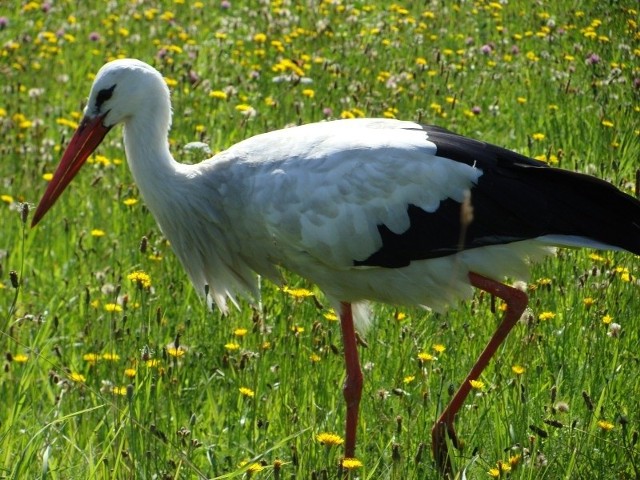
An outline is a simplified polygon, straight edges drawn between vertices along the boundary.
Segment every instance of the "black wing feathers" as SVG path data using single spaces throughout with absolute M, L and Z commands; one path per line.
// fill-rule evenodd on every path
M 355 261 L 354 265 L 371 265 L 396 268 L 408 265 L 413 260 L 434 258 L 453 254 L 461 250 L 530 239 L 545 235 L 563 235 L 584 237 L 594 241 L 640 254 L 640 202 L 606 182 L 594 177 L 556 168 L 500 147 L 457 135 L 441 128 L 424 127 L 428 140 L 436 144 L 438 156 L 475 166 L 483 172 L 477 184 L 471 190 L 471 204 L 473 208 L 473 221 L 462 231 L 460 216 L 461 204 L 450 199 L 444 200 L 435 212 L 429 213 L 414 205 L 407 205 L 411 228 L 401 234 L 395 234 L 384 225 L 377 225 L 384 245 L 364 261 Z

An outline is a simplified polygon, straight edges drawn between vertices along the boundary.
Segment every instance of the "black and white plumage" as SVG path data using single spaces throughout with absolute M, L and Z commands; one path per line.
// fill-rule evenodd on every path
M 137 60 L 118 60 L 104 65 L 94 81 L 83 121 L 71 141 L 32 221 L 35 226 L 114 124 L 124 123 L 124 144 L 130 168 L 144 200 L 200 294 L 207 292 L 223 311 L 239 297 L 258 297 L 256 273 L 280 283 L 280 268 L 288 269 L 319 285 L 341 315 L 347 368 L 345 395 L 348 405 L 346 456 L 355 452 L 355 424 L 362 380 L 356 352 L 352 313 L 352 307 L 373 301 L 404 305 L 422 305 L 441 310 L 456 300 L 469 298 L 475 286 L 507 298 L 517 297 L 507 323 L 515 324 L 524 297 L 499 283 L 505 277 L 524 278 L 530 262 L 548 254 L 554 246 L 624 249 L 640 255 L 640 203 L 607 183 L 593 177 L 554 168 L 502 148 L 463 137 L 440 128 L 387 119 L 338 120 L 290 128 L 252 137 L 195 166 L 176 163 L 168 150 L 167 136 L 171 121 L 170 96 L 162 77 L 155 69 Z M 442 427 L 453 437 L 452 421 L 457 409 L 449 407 L 434 430 L 434 446 L 441 466 L 447 469 Z M 480 372 L 489 360 L 478 361 Z

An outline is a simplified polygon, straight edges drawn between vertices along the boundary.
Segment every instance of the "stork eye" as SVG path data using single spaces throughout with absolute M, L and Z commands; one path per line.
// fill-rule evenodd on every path
M 101 108 L 102 104 L 111 98 L 114 90 L 116 86 L 116 84 L 115 84 L 109 88 L 100 90 L 98 93 L 96 100 L 96 106 L 98 110 Z

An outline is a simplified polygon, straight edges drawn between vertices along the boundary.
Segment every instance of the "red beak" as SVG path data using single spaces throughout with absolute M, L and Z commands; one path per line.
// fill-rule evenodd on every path
M 84 117 L 70 141 L 63 155 L 59 165 L 52 179 L 35 212 L 32 222 L 32 227 L 36 225 L 55 202 L 80 169 L 89 156 L 97 147 L 111 128 L 103 125 L 102 121 L 106 114 L 92 118 Z

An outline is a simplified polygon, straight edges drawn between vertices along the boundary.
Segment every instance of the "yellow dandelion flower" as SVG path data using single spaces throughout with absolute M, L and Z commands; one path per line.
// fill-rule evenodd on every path
M 520 365 L 516 365 L 518 364 L 512 366 L 512 372 L 517 375 L 522 375 L 526 370 L 525 368 Z
M 0 195 L 0 199 L 1 201 L 6 203 L 9 204 L 13 203 L 14 199 L 13 198 L 11 195 L 3 194 L 4 195 Z
M 291 331 L 292 331 L 296 334 L 300 334 L 304 332 L 305 330 L 305 328 L 301 326 L 295 325 L 291 327 Z
M 427 61 L 426 59 L 422 57 L 418 57 L 415 61 L 416 65 L 423 67 L 427 65 Z
M 42 176 L 42 178 L 46 181 L 50 182 L 53 178 L 53 173 L 44 173 Z
M 609 431 L 613 429 L 614 428 L 614 424 L 608 421 L 604 420 L 599 420 L 597 423 L 598 427 L 604 431 Z
M 361 468 L 364 464 L 359 460 L 355 458 L 344 458 L 342 461 L 342 468 L 346 469 L 347 470 L 352 470 L 357 468 Z
M 219 90 L 214 90 L 209 92 L 209 97 L 214 98 L 222 100 L 226 100 L 228 97 L 227 93 L 223 91 Z
M 510 456 L 508 461 L 510 466 L 513 467 L 517 466 L 520 462 L 521 462 L 522 458 L 521 454 L 517 454 Z
M 151 287 L 151 280 L 149 275 L 143 271 L 135 271 L 127 275 L 127 279 L 137 284 L 139 287 L 147 289 Z
M 605 325 L 609 325 L 613 321 L 613 317 L 612 316 L 607 314 L 608 315 L 603 316 L 602 321 Z
M 398 321 L 402 321 L 406 319 L 407 317 L 406 313 L 402 312 L 397 312 L 395 316 L 395 319 Z
M 100 229 L 92 229 L 90 233 L 92 237 L 101 237 L 107 234 L 104 231 Z
M 307 289 L 303 288 L 291 288 L 287 286 L 283 286 L 282 291 L 296 298 L 301 298 L 310 297 L 314 295 L 313 292 Z
M 410 376 L 405 376 L 403 379 L 403 383 L 408 384 L 414 381 L 415 380 L 415 376 L 413 375 L 408 375 Z
M 333 310 L 330 312 L 324 313 L 323 316 L 326 320 L 331 321 L 337 321 L 338 319 L 338 317 Z
M 420 352 L 417 356 L 420 361 L 424 363 L 425 362 L 429 362 L 435 360 L 435 357 L 432 355 L 428 353 L 424 352 Z
M 608 120 L 604 119 L 606 120 L 602 120 L 601 125 L 608 128 L 612 128 L 614 125 L 614 123 L 612 121 Z
M 225 343 L 224 348 L 230 351 L 235 351 L 240 349 L 240 345 L 234 342 L 230 342 L 226 344 Z
M 322 358 L 318 355 L 314 353 L 312 353 L 309 357 L 310 361 L 314 363 L 316 363 L 320 361 L 321 359 Z
M 22 353 L 12 356 L 12 360 L 17 363 L 26 363 L 29 357 L 25 354 L 20 354 Z
M 135 377 L 137 373 L 136 369 L 132 368 L 128 368 L 124 370 L 124 375 L 130 378 L 131 378 Z
M 248 332 L 249 331 L 245 328 L 236 328 L 233 333 L 234 336 L 239 337 L 244 337 Z
M 127 387 L 125 386 L 113 386 L 112 388 L 112 392 L 113 394 L 122 396 L 126 395 L 127 391 Z
M 75 372 L 71 372 L 69 375 L 69 379 L 74 382 L 79 383 L 83 383 L 86 381 L 86 377 L 83 375 L 79 373 Z
M 82 357 L 83 360 L 88 363 L 93 364 L 97 363 L 101 356 L 96 353 L 85 353 Z
M 484 389 L 485 385 L 484 382 L 483 382 L 479 380 L 470 380 L 470 384 L 473 389 L 480 390 Z
M 316 435 L 316 439 L 320 444 L 328 446 L 339 446 L 344 443 L 344 439 L 336 434 L 327 432 L 323 432 Z
M 267 35 L 263 33 L 257 33 L 253 36 L 253 40 L 258 43 L 262 43 L 266 42 L 267 38 Z
M 251 474 L 256 473 L 257 473 L 263 470 L 265 468 L 259 463 L 255 462 L 255 463 L 250 464 L 247 469 L 247 472 Z
M 497 468 L 491 468 L 487 473 L 490 477 L 495 478 L 499 478 L 500 476 L 500 470 Z
M 173 356 L 171 357 L 179 358 L 183 357 L 186 353 L 186 348 L 182 346 L 177 347 L 173 346 L 168 346 L 166 349 L 168 355 Z
M 240 387 L 239 390 L 240 394 L 243 396 L 247 397 L 252 398 L 255 396 L 255 392 L 252 390 L 246 387 Z
M 115 313 L 122 312 L 123 310 L 122 306 L 119 305 L 115 303 L 109 303 L 105 304 L 104 309 L 108 312 Z
M 537 132 L 538 133 L 533 133 L 531 136 L 533 140 L 537 141 L 541 141 L 545 139 L 545 135 L 546 134 Z
M 552 312 L 546 311 L 544 312 L 543 312 L 538 315 L 538 319 L 542 321 L 551 320 L 555 318 L 556 316 L 556 314 Z
M 302 92 L 303 96 L 310 98 L 314 98 L 315 95 L 315 91 L 312 89 L 303 89 Z
M 517 97 L 517 99 L 516 99 L 518 103 L 522 105 L 523 104 L 527 103 L 527 99 L 524 97 Z
M 145 362 L 145 365 L 150 368 L 157 367 L 161 366 L 160 365 L 160 361 L 157 359 L 150 359 Z
M 127 198 L 123 200 L 123 204 L 126 206 L 132 206 L 137 204 L 138 203 L 138 199 L 134 198 Z
M 441 354 L 445 352 L 446 348 L 444 345 L 440 344 L 436 344 L 433 346 L 433 350 L 437 351 L 436 352 Z
M 102 359 L 109 361 L 117 361 L 121 358 L 120 357 L 117 353 L 113 352 L 106 352 L 102 354 Z
M 595 303 L 595 299 L 594 299 L 591 297 L 587 297 L 583 299 L 583 303 L 586 308 L 588 308 L 592 307 Z

